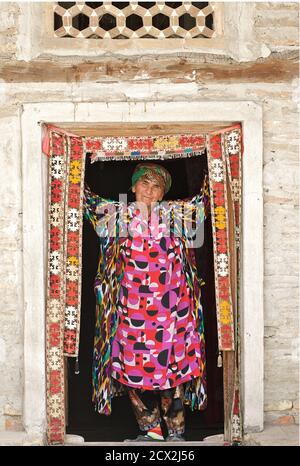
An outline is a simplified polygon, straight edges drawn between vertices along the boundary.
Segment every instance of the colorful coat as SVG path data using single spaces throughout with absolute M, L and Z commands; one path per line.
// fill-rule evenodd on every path
M 100 258 L 95 283 L 96 307 L 96 323 L 93 362 L 93 401 L 98 413 L 111 414 L 111 397 L 124 392 L 124 385 L 151 390 L 161 390 L 185 383 L 185 402 L 193 409 L 204 409 L 207 401 L 203 315 L 200 299 L 201 295 L 200 288 L 203 283 L 197 272 L 194 251 L 189 245 L 189 234 L 188 225 L 194 229 L 202 223 L 207 215 L 209 203 L 207 178 L 200 193 L 189 200 L 165 201 L 153 209 L 151 223 L 144 221 L 134 202 L 126 206 L 119 202 L 108 200 L 92 193 L 87 186 L 85 191 L 84 210 L 86 218 L 90 220 L 100 238 Z M 165 235 L 167 226 L 171 228 L 171 234 Z

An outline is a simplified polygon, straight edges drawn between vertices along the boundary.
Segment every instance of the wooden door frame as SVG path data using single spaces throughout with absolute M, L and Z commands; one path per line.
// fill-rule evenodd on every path
M 62 106 L 60 102 L 25 104 L 20 119 L 22 135 L 22 144 L 20 148 L 22 155 L 23 190 L 23 245 L 24 325 L 24 402 L 23 419 L 26 432 L 31 435 L 46 432 L 45 338 L 45 313 L 40 311 L 45 308 L 46 284 L 47 226 L 47 162 L 41 154 L 40 144 L 41 138 L 41 129 L 38 123 L 42 120 L 59 126 L 77 124 L 93 125 L 104 124 L 119 125 L 123 123 L 148 125 L 151 123 L 172 125 L 170 114 L 175 122 L 174 126 L 179 123 L 187 128 L 194 123 L 200 127 L 207 122 L 219 125 L 229 125 L 233 122 L 241 122 L 244 136 L 242 217 L 242 244 L 241 253 L 242 261 L 241 294 L 241 385 L 243 427 L 245 432 L 263 430 L 263 215 L 262 178 L 262 108 L 253 102 L 188 102 L 148 102 L 80 103 L 65 102 Z M 254 220 L 257 228 L 252 228 Z

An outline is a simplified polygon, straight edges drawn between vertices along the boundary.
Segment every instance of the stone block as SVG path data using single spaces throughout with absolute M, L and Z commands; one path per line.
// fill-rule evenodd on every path
M 266 10 L 269 14 L 273 14 L 280 10 L 288 11 L 293 10 L 297 12 L 298 12 L 299 8 L 299 6 L 298 2 L 294 1 L 295 2 L 286 2 L 282 1 L 278 2 L 273 1 L 271 2 L 257 2 L 255 5 L 255 10 L 257 11 L 262 10 Z
M 297 28 L 298 24 L 298 20 L 297 15 L 292 14 L 288 16 L 284 13 L 279 16 L 266 19 L 266 16 L 257 16 L 255 20 L 255 29 L 257 34 L 259 35 L 263 34 L 263 29 L 267 28 L 269 32 L 275 29 L 279 30 L 284 23 L 285 27 L 293 28 Z
M 17 22 L 17 18 L 15 12 L 14 10 L 13 12 L 13 6 L 12 2 L 8 2 L 12 5 L 8 8 L 5 8 L 5 4 L 4 1 L 1 5 L 0 20 L 0 33 L 6 32 L 8 34 L 12 32 L 12 30 L 16 31 Z
M 21 419 L 20 419 L 13 417 L 11 418 L 7 418 L 5 421 L 5 430 L 8 431 L 20 432 L 24 430 L 23 425 Z
M 282 25 L 281 27 L 272 27 L 256 28 L 256 36 L 259 41 L 263 41 L 267 46 L 272 47 L 289 47 L 294 46 L 294 47 L 299 45 L 299 31 L 297 27 L 291 27 Z
M 76 445 L 83 444 L 84 442 L 84 437 L 77 435 L 73 435 L 69 434 L 65 436 L 65 444 L 68 445 Z
M 299 185 L 298 167 L 298 163 L 288 163 L 287 161 L 281 160 L 276 159 L 264 164 L 263 174 L 264 184 L 265 187 L 270 186 L 280 188 L 284 187 L 291 188 L 295 191 Z
M 24 431 L 0 431 L 0 446 L 41 446 L 46 445 L 46 440 L 43 434 L 37 435 L 29 435 Z
M 293 404 L 292 401 L 288 400 L 279 400 L 279 401 L 265 405 L 264 410 L 267 411 L 285 411 L 291 409 L 292 409 Z
M 298 23 L 299 16 L 297 11 L 286 9 L 279 9 L 275 10 L 269 9 L 264 10 L 260 10 L 256 15 L 254 20 L 255 28 L 276 27 L 280 28 L 283 24 L 286 27 L 298 27 L 299 21 Z
M 6 404 L 3 411 L 4 413 L 4 415 L 11 416 L 22 416 L 22 412 L 20 408 L 18 408 L 11 404 Z
M 284 415 L 279 417 L 272 422 L 273 425 L 290 425 L 295 424 L 295 420 L 294 416 L 290 415 Z

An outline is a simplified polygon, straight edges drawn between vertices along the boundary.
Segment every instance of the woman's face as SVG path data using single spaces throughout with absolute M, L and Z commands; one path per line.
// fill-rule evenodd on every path
M 145 203 L 148 208 L 151 207 L 151 203 L 161 201 L 164 194 L 164 190 L 158 181 L 146 179 L 148 178 L 142 178 L 138 180 L 134 186 L 132 187 L 132 191 L 135 193 L 136 201 Z

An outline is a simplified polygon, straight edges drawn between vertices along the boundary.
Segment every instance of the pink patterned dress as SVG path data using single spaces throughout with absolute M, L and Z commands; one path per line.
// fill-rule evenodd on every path
M 117 309 L 118 324 L 112 347 L 112 376 L 124 385 L 149 390 L 158 390 L 169 389 L 199 376 L 201 364 L 201 351 L 199 334 L 194 313 L 194 301 L 183 270 L 182 245 L 180 239 L 173 236 L 164 236 L 164 225 L 158 225 L 155 221 L 147 223 L 136 209 L 132 218 L 131 227 L 132 235 L 121 243 L 120 254 L 124 267 L 120 287 Z

